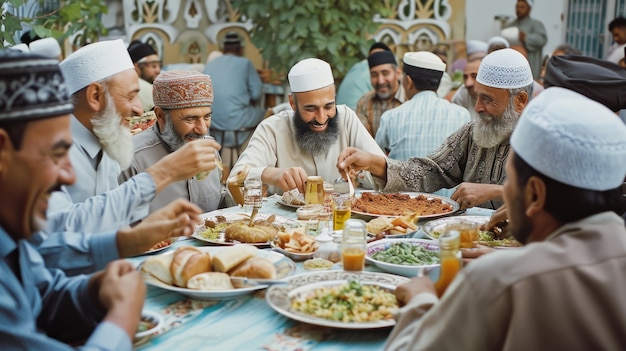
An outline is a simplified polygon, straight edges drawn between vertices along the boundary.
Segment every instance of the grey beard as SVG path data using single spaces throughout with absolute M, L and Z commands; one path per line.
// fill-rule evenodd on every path
M 185 141 L 182 137 L 178 135 L 174 129 L 173 124 L 168 116 L 165 119 L 164 131 L 160 135 L 160 136 L 164 143 L 168 145 L 168 146 L 172 152 L 176 151 L 185 145 Z
M 327 129 L 323 132 L 314 132 L 309 129 L 309 123 L 304 122 L 301 117 L 296 107 L 294 114 L 294 122 L 296 129 L 296 143 L 304 150 L 313 155 L 325 155 L 339 137 L 338 124 L 337 120 L 338 114 L 336 111 L 335 117 L 328 119 L 328 124 Z
M 100 143 L 102 148 L 110 158 L 117 162 L 122 170 L 126 169 L 131 165 L 134 154 L 134 149 L 130 129 L 121 123 L 122 117 L 117 113 L 113 99 L 107 91 L 106 94 L 106 105 L 104 110 L 95 114 L 91 120 L 93 131 Z
M 475 125 L 473 131 L 473 140 L 480 148 L 491 148 L 497 146 L 509 137 L 513 131 L 519 118 L 519 113 L 516 112 L 513 105 L 513 101 L 511 101 L 502 116 L 498 118 L 482 113 L 478 114 L 480 119 L 474 120 Z M 484 120 L 492 120 L 488 123 L 484 122 Z

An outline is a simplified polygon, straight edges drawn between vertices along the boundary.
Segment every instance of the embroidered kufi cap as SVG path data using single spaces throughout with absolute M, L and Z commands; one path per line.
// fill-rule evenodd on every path
M 469 56 L 475 53 L 480 52 L 485 52 L 485 54 L 488 50 L 488 44 L 482 41 L 476 40 L 468 40 L 466 43 L 466 52 L 467 56 Z
M 553 86 L 566 88 L 582 94 L 604 105 L 611 110 L 616 112 L 622 109 L 626 109 L 626 70 L 620 66 L 611 62 L 605 60 L 584 56 L 570 55 L 552 56 L 547 63 L 544 79 L 544 84 L 548 87 Z
M 8 48 L 10 49 L 19 51 L 23 53 L 29 53 L 30 51 L 30 50 L 27 44 L 20 43 L 10 47 Z
M 154 49 L 151 45 L 144 43 L 138 40 L 134 40 L 136 41 L 131 42 L 127 50 L 130 56 L 133 63 L 140 62 L 145 57 L 153 55 L 158 55 Z
M 497 50 L 489 54 L 482 60 L 477 74 L 476 81 L 486 86 L 503 89 L 513 89 L 525 87 L 533 83 L 533 79 L 532 72 L 527 59 L 520 53 L 513 49 L 508 48 Z
M 503 37 L 501 36 L 494 36 L 489 39 L 487 43 L 489 48 L 493 44 L 501 44 L 507 48 L 511 47 L 510 46 L 509 41 Z
M 292 92 L 305 92 L 320 89 L 328 86 L 334 84 L 334 80 L 330 64 L 322 60 L 315 58 L 307 58 L 296 63 L 291 69 L 288 74 L 290 88 Z
M 183 108 L 211 106 L 213 101 L 213 94 L 212 81 L 208 75 L 195 71 L 175 70 L 161 72 L 153 82 L 153 97 L 154 105 L 166 110 Z
M 9 120 L 22 121 L 61 116 L 73 112 L 73 106 L 67 86 L 58 64 L 58 60 L 47 57 L 22 52 L 18 50 L 6 50 L 0 50 L 0 120 L 5 121 Z
M 84 46 L 71 54 L 59 64 L 61 70 L 66 78 L 70 93 L 73 94 L 89 85 L 89 84 L 103 80 L 126 70 L 134 70 L 134 65 L 122 40 L 118 39 L 98 42 Z
M 372 54 L 368 56 L 368 61 L 369 69 L 383 64 L 388 64 L 397 65 L 396 59 L 392 52 L 388 51 L 380 51 Z
M 511 46 L 516 45 L 520 45 L 521 43 L 519 39 L 519 28 L 517 27 L 509 27 L 501 30 L 500 35 L 508 41 Z
M 547 89 L 530 101 L 524 110 L 511 137 L 511 145 L 517 155 L 536 170 L 553 179 L 568 185 L 588 190 L 603 191 L 616 188 L 622 184 L 626 174 L 626 126 L 617 115 L 604 106 L 578 93 L 564 88 L 553 87 Z
M 34 54 L 42 55 L 43 56 L 57 59 L 61 54 L 61 48 L 57 40 L 53 38 L 45 38 L 33 41 L 29 44 L 30 52 Z

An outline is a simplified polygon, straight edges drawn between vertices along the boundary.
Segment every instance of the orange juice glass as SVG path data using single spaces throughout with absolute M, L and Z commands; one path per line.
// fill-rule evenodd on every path
M 452 230 L 444 233 L 439 237 L 440 259 L 440 274 L 439 278 L 435 283 L 435 288 L 439 297 L 443 295 L 449 285 L 453 280 L 458 272 L 462 269 L 462 265 L 461 254 L 459 250 L 460 240 L 460 231 Z
M 366 225 L 363 220 L 353 219 L 349 219 L 344 224 L 341 247 L 341 252 L 342 262 L 344 270 L 355 271 L 359 271 L 364 269 L 367 244 L 366 238 L 367 232 Z

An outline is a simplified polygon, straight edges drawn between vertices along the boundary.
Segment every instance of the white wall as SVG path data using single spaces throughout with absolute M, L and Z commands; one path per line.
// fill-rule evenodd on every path
M 494 16 L 499 15 L 505 15 L 515 18 L 515 8 L 516 0 L 467 0 L 466 5 L 466 39 L 472 39 L 486 41 L 492 36 L 499 34 L 500 26 L 500 22 L 494 20 Z M 565 13 L 567 5 L 567 0 L 535 0 L 535 4 L 531 12 L 531 17 L 541 21 L 546 28 L 548 39 L 547 43 L 543 50 L 545 55 L 552 52 L 554 48 L 563 43 L 565 39 Z

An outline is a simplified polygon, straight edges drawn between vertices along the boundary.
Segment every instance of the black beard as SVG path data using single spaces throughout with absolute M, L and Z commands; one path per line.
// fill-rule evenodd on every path
M 296 141 L 299 146 L 307 152 L 313 155 L 317 155 L 326 154 L 330 148 L 339 137 L 338 124 L 337 118 L 338 114 L 335 109 L 335 117 L 328 119 L 328 125 L 326 130 L 322 132 L 314 132 L 310 130 L 309 125 L 316 125 L 315 120 L 308 122 L 303 121 L 297 107 L 294 113 L 294 123 L 296 131 Z

